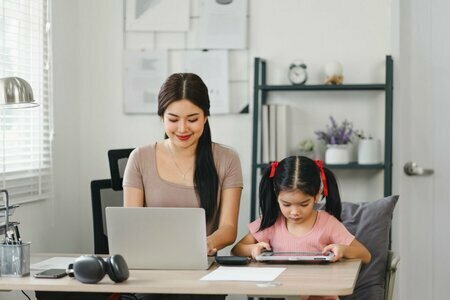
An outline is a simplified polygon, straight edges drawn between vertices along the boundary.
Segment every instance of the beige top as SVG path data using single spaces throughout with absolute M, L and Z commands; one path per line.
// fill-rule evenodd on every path
M 159 176 L 156 165 L 156 143 L 136 148 L 137 149 L 133 150 L 127 162 L 123 180 L 123 186 L 137 188 L 144 191 L 144 205 L 148 207 L 200 207 L 200 201 L 193 187 L 186 186 L 164 180 Z M 225 146 L 219 144 L 213 143 L 213 156 L 219 180 L 218 201 L 218 208 L 220 205 L 220 196 L 222 190 L 232 188 L 243 188 L 242 172 L 239 157 L 235 151 Z M 218 220 L 216 212 L 213 224 L 209 224 L 207 229 L 208 235 L 217 230 Z

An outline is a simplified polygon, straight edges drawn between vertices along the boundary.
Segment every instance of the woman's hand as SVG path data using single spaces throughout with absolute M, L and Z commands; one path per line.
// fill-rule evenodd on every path
M 346 249 L 348 246 L 337 244 L 331 244 L 327 246 L 322 250 L 323 255 L 324 254 L 326 254 L 328 252 L 332 252 L 334 255 L 334 257 L 332 261 L 337 261 L 344 257 L 344 256 Z
M 270 244 L 264 242 L 260 242 L 255 244 L 254 244 L 251 249 L 251 254 L 252 258 L 256 258 L 256 256 L 260 255 L 263 250 L 263 249 L 270 250 L 271 250 L 271 248 Z
M 214 245 L 212 241 L 212 237 L 210 236 L 208 236 L 207 239 L 207 255 L 209 256 L 213 256 L 217 253 L 218 249 L 213 246 Z

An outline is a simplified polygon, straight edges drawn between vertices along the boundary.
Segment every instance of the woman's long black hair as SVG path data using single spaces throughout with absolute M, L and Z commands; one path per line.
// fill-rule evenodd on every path
M 262 230 L 271 226 L 275 223 L 280 213 L 278 201 L 278 195 L 280 191 L 293 191 L 298 190 L 310 196 L 316 196 L 321 190 L 322 185 L 321 178 L 320 169 L 314 160 L 303 156 L 291 156 L 280 161 L 272 178 L 269 177 L 271 170 L 271 165 L 264 170 L 259 187 L 259 197 L 261 217 L 261 224 L 259 230 Z M 326 196 L 326 203 L 325 210 L 339 220 L 341 220 L 341 201 L 338 187 L 336 179 L 333 173 L 328 169 L 323 167 L 325 174 L 328 191 L 328 196 Z
M 204 125 L 203 132 L 199 139 L 196 151 L 194 178 L 194 187 L 200 199 L 201 207 L 205 209 L 206 218 L 207 222 L 211 221 L 215 214 L 217 209 L 218 181 L 218 176 L 213 157 L 212 148 L 211 132 L 208 119 Z M 191 73 L 176 73 L 169 76 L 161 88 L 158 97 L 158 116 L 163 117 L 165 111 L 171 103 L 184 99 L 188 100 L 203 110 L 205 116 L 210 116 L 210 102 L 207 87 L 198 75 Z M 164 138 L 169 138 L 166 134 Z

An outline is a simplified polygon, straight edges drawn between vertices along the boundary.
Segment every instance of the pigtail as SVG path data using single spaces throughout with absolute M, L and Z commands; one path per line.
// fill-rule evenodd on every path
M 337 218 L 341 222 L 341 212 L 342 208 L 340 195 L 338 186 L 337 181 L 334 174 L 328 169 L 324 167 L 323 170 L 325 172 L 326 184 L 328 188 L 328 194 L 329 195 L 325 196 L 326 200 L 325 211 Z
M 276 221 L 279 215 L 280 211 L 279 206 L 277 200 L 277 195 L 275 191 L 274 177 L 270 178 L 269 176 L 272 168 L 270 164 L 264 171 L 260 182 L 259 189 L 259 201 L 261 216 L 261 222 L 259 230 L 260 231 L 273 225 Z

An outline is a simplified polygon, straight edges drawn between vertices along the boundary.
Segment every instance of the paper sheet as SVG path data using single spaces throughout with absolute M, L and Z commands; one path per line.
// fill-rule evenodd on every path
M 245 49 L 247 42 L 247 0 L 218 1 L 208 0 L 203 0 L 201 3 L 201 11 L 199 31 L 199 43 L 201 48 L 208 49 Z
M 210 103 L 210 114 L 221 114 L 230 112 L 229 93 L 229 89 L 228 80 L 229 76 L 228 63 L 228 52 L 224 50 L 200 51 L 194 50 L 189 51 L 185 51 L 183 62 L 183 72 L 190 72 L 195 73 L 200 76 L 208 88 Z
M 52 257 L 52 258 L 33 264 L 29 267 L 33 270 L 58 269 L 67 269 L 68 265 L 72 263 L 76 260 L 76 257 Z
M 189 21 L 190 1 L 182 0 L 128 0 L 126 3 L 126 30 L 131 31 L 189 31 Z
M 135 113 L 139 114 L 150 113 L 156 113 L 158 105 L 157 100 L 158 93 L 161 86 L 165 81 L 167 74 L 167 70 L 168 54 L 167 50 L 149 50 L 145 51 L 129 50 L 124 50 L 124 57 L 123 62 L 124 66 L 123 77 L 124 99 L 124 109 L 125 113 Z
M 200 279 L 202 280 L 211 281 L 268 281 L 272 281 L 276 279 L 286 268 L 266 268 L 244 267 L 222 267 L 222 266 Z

